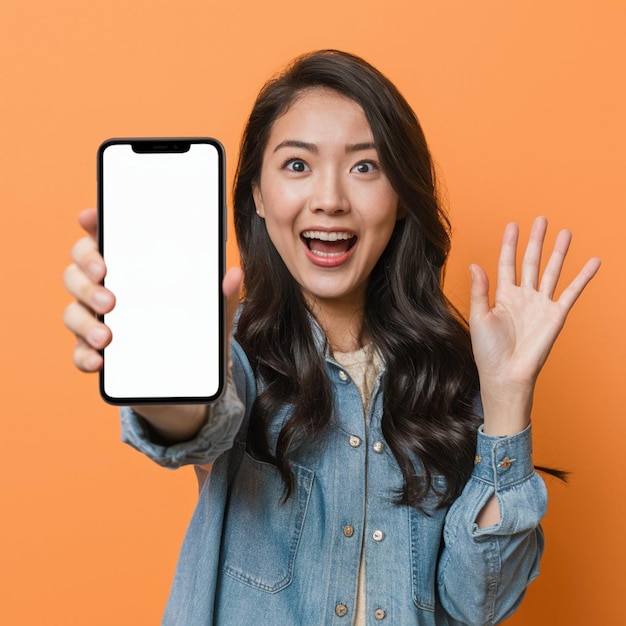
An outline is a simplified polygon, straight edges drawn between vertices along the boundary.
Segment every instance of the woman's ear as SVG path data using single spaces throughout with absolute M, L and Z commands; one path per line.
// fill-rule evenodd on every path
M 265 217 L 262 196 L 259 185 L 255 182 L 252 186 L 252 194 L 256 209 L 256 212 L 259 217 L 263 218 Z

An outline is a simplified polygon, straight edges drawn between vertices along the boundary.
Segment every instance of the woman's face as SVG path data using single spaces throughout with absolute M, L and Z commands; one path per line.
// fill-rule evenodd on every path
M 369 275 L 388 243 L 398 217 L 398 198 L 381 168 L 372 133 L 364 112 L 359 104 L 331 90 L 319 88 L 304 92 L 274 124 L 264 152 L 260 180 L 253 190 L 257 213 L 265 220 L 268 234 L 291 274 L 301 287 L 308 302 L 323 305 L 327 300 L 358 308 L 362 307 Z

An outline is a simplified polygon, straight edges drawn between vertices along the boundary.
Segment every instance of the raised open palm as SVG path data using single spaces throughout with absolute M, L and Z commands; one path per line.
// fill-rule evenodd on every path
M 480 377 L 483 403 L 501 409 L 510 400 L 530 394 L 525 400 L 530 409 L 535 381 L 573 305 L 600 266 L 600 259 L 591 258 L 558 298 L 553 299 L 571 239 L 571 233 L 565 229 L 559 233 L 544 272 L 540 276 L 540 264 L 548 220 L 541 217 L 534 222 L 522 262 L 521 277 L 517 280 L 516 264 L 519 230 L 516 224 L 509 224 L 504 232 L 498 267 L 498 277 L 493 306 L 489 299 L 489 281 L 483 269 L 475 265 L 471 266 L 472 278 L 470 322 L 473 350 Z

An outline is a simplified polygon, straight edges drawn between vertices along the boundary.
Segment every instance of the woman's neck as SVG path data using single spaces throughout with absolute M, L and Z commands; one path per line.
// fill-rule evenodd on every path
M 356 306 L 354 301 L 322 300 L 316 299 L 308 302 L 311 311 L 324 332 L 332 350 L 340 352 L 352 352 L 362 347 L 370 339 L 364 328 L 364 305 Z

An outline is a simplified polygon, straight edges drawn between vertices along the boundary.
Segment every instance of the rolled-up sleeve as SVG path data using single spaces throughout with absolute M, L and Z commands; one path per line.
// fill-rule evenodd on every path
M 225 390 L 220 399 L 210 406 L 208 420 L 195 437 L 191 440 L 168 445 L 164 445 L 152 439 L 145 420 L 129 407 L 121 408 L 122 440 L 147 456 L 161 466 L 174 469 L 188 464 L 203 465 L 211 463 L 221 454 L 230 448 L 241 425 L 244 413 L 244 406 L 238 397 L 235 385 L 229 375 Z
M 543 549 L 543 534 L 539 524 L 547 509 L 547 494 L 543 479 L 534 471 L 532 459 L 531 426 L 511 437 L 489 437 L 479 429 L 475 465 L 472 475 L 461 495 L 448 510 L 444 530 L 444 548 L 439 562 L 438 583 L 440 599 L 446 611 L 457 623 L 475 626 L 496 624 L 512 614 L 523 598 L 527 586 L 539 573 L 539 562 Z M 500 511 L 500 522 L 482 529 L 475 523 L 479 513 L 495 493 Z

